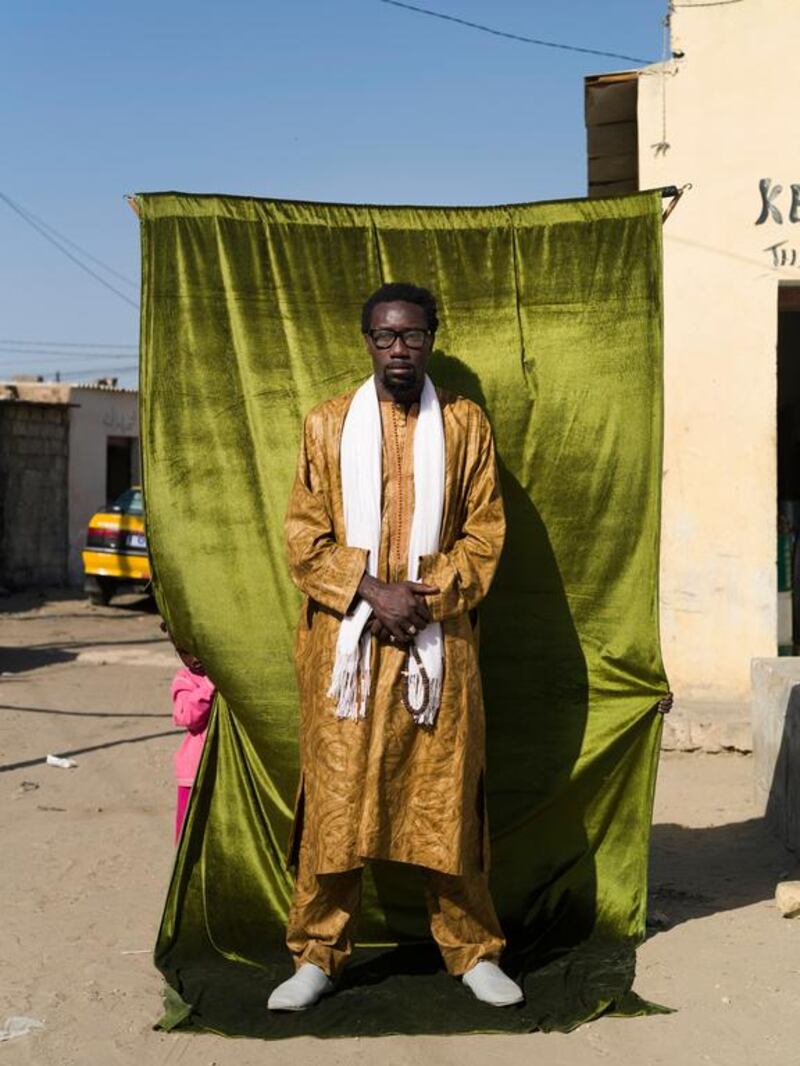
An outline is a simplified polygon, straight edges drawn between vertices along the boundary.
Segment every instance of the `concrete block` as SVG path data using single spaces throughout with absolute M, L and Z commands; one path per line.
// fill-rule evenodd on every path
M 790 656 L 793 649 L 793 593 L 789 591 L 778 591 L 778 646 L 780 651 L 787 650 Z
M 671 712 L 664 717 L 664 727 L 662 737 L 662 750 L 699 751 L 714 753 L 730 751 L 749 753 L 752 749 L 752 734 L 748 704 L 683 700 L 678 696 Z
M 800 881 L 786 881 L 778 884 L 776 889 L 775 896 L 776 905 L 783 916 L 789 918 L 800 917 Z
M 637 106 L 638 78 L 625 79 L 627 80 L 590 83 L 585 88 L 585 120 L 587 126 L 602 124 L 631 121 L 636 116 Z
M 589 197 L 607 197 L 635 193 L 639 191 L 638 182 L 634 179 L 630 179 L 622 181 L 595 183 L 590 174 L 589 177 Z
M 635 155 L 637 151 L 637 141 L 638 133 L 636 121 L 630 121 L 587 127 L 587 154 L 592 159 L 600 156 L 619 155 Z
M 27 435 L 17 439 L 15 450 L 16 455 L 24 458 L 27 466 L 29 461 L 44 454 L 43 442 L 38 438 Z
M 771 827 L 787 847 L 800 854 L 800 657 L 765 658 L 752 661 L 752 694 L 751 711 L 753 735 L 754 777 L 756 805 Z
M 591 169 L 591 178 L 594 183 L 605 183 L 628 180 L 636 173 L 638 157 L 634 154 L 617 154 L 597 157 L 592 159 L 590 163 Z

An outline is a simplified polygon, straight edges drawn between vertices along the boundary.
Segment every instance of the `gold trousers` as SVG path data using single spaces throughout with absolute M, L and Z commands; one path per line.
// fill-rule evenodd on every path
M 287 927 L 287 945 L 298 966 L 308 961 L 315 964 L 332 978 L 340 973 L 352 951 L 352 935 L 360 906 L 362 873 L 360 868 L 334 874 L 317 874 L 309 868 L 301 846 L 300 860 Z M 460 976 L 481 960 L 498 961 L 505 943 L 490 894 L 486 874 L 479 871 L 463 876 L 453 876 L 426 869 L 426 900 L 430 917 L 431 932 L 441 952 L 448 972 Z

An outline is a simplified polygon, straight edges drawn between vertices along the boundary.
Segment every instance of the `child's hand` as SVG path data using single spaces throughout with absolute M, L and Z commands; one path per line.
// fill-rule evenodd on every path
M 673 706 L 673 693 L 669 692 L 660 700 L 656 706 L 657 712 L 663 715 L 669 713 Z

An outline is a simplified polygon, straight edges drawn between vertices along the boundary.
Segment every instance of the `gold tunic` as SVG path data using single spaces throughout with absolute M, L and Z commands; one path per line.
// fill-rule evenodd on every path
M 484 725 L 474 609 L 489 589 L 503 545 L 505 522 L 490 425 L 481 409 L 471 401 L 437 390 L 442 410 L 445 442 L 445 492 L 440 552 L 421 558 L 419 579 L 441 590 L 427 599 L 433 618 L 443 623 L 444 681 L 438 718 L 433 728 L 418 727 L 401 701 L 405 652 L 372 639 L 372 692 L 365 720 L 337 720 L 334 701 L 327 696 L 341 617 L 353 606 L 368 552 L 346 545 L 339 459 L 341 432 L 353 391 L 314 407 L 306 418 L 295 480 L 284 527 L 291 578 L 306 596 L 298 627 L 295 658 L 299 688 L 301 779 L 295 823 L 294 851 L 301 835 L 316 873 L 332 873 L 355 869 L 371 858 L 407 862 L 456 876 L 486 868 L 487 858 L 483 793 Z M 413 434 L 418 410 L 380 404 L 384 430 L 382 524 L 378 577 L 386 581 L 404 580 L 413 501 Z

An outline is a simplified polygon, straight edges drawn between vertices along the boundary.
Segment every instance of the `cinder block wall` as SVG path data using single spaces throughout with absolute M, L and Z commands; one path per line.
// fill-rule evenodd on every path
M 68 455 L 68 409 L 67 405 L 30 403 L 16 400 L 0 403 L 0 584 L 10 588 L 18 588 L 30 585 L 60 585 L 65 583 L 67 575 L 68 529 L 67 473 Z

